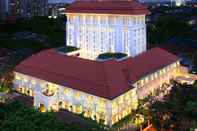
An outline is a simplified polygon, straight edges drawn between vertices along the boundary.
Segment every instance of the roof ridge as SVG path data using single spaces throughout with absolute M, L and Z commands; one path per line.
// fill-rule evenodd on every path
M 66 13 L 89 13 L 106 14 L 117 14 L 133 15 L 137 15 L 148 14 L 148 8 L 144 5 L 140 3 L 135 0 L 130 1 L 128 0 L 115 0 L 117 1 L 109 0 L 86 0 L 84 1 L 78 1 L 74 2 L 69 6 L 68 7 Z

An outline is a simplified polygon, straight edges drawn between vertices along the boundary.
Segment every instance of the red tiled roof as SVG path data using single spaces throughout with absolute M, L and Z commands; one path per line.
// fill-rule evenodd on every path
M 72 4 L 66 8 L 66 13 L 88 13 L 105 14 L 117 14 L 134 15 L 147 14 L 148 12 L 148 11 L 147 7 L 135 1 L 121 0 L 114 1 L 110 0 L 105 0 L 101 1 L 77 1 Z
M 134 58 L 128 58 L 127 60 L 121 61 L 111 60 L 104 62 L 93 61 L 75 57 L 61 55 L 61 54 L 57 53 L 55 49 L 46 50 L 34 55 L 20 63 L 15 69 L 16 73 L 17 72 L 35 77 L 71 88 L 85 92 L 94 95 L 109 99 L 112 99 L 131 89 L 131 86 L 129 86 L 128 82 L 133 82 L 137 81 L 141 77 L 147 74 L 155 71 L 161 68 L 178 60 L 177 57 L 159 48 L 155 48 L 141 55 Z
M 133 82 L 134 81 L 136 81 L 145 76 L 154 72 L 155 72 L 160 69 L 168 65 L 174 63 L 172 62 L 178 61 L 178 58 L 174 55 L 160 48 L 154 48 L 150 50 L 137 56 L 133 58 L 131 58 L 131 57 L 123 61 L 122 60 L 122 65 L 124 70 L 127 70 L 127 74 L 129 75 L 130 78 L 128 79 Z
M 121 90 L 123 89 L 119 87 L 127 87 L 126 82 L 122 73 L 120 68 L 121 68 L 116 61 L 100 62 L 92 61 L 74 57 L 66 56 L 59 54 L 54 50 L 53 49 L 51 50 L 47 50 L 33 56 L 24 61 L 16 67 L 16 71 L 22 73 L 52 82 L 65 86 L 86 92 L 95 95 L 100 96 L 106 98 L 111 98 L 117 95 L 121 92 L 127 90 Z M 113 74 L 115 73 L 116 75 Z

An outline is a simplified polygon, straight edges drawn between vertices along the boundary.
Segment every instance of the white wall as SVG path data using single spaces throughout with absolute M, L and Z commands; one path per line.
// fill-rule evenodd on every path
M 87 59 L 89 57 L 95 59 L 99 54 L 107 52 L 120 52 L 128 54 L 128 56 L 135 56 L 140 54 L 141 53 L 146 51 L 146 32 L 145 15 L 137 15 L 133 16 L 129 15 L 128 16 L 124 15 L 100 15 L 96 14 L 92 15 L 88 14 L 67 14 L 68 18 L 67 25 L 67 45 L 74 46 L 82 49 L 85 53 L 89 54 L 87 55 Z

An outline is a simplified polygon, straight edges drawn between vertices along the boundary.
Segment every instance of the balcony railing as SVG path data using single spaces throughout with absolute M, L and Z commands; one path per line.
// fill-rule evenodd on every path
M 54 96 L 55 95 L 55 91 L 51 91 L 47 89 L 43 91 L 42 94 L 48 97 Z

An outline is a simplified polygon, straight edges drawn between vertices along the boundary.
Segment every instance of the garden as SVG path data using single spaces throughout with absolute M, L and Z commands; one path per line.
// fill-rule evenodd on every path
M 165 101 L 163 102 L 158 101 L 154 103 L 154 104 L 150 106 L 150 110 L 152 115 L 154 124 L 157 129 L 162 130 L 190 130 L 196 128 L 197 128 L 197 85 L 197 80 L 193 85 L 181 84 L 175 82 L 169 95 L 167 96 Z
M 66 53 L 79 50 L 79 48 L 71 46 L 66 46 L 59 48 L 58 51 L 64 53 Z
M 98 57 L 98 59 L 108 59 L 112 58 L 115 59 L 119 59 L 123 58 L 127 56 L 127 54 L 121 53 L 114 53 L 108 52 L 106 53 L 100 54 Z
M 3 131 L 102 131 L 104 130 L 95 125 L 91 125 L 86 128 L 83 128 L 83 129 L 76 123 L 69 123 L 59 120 L 54 112 L 50 112 L 42 113 L 32 107 L 29 107 L 22 103 L 18 101 L 15 101 L 10 103 L 4 104 L 0 104 L 0 130 Z

